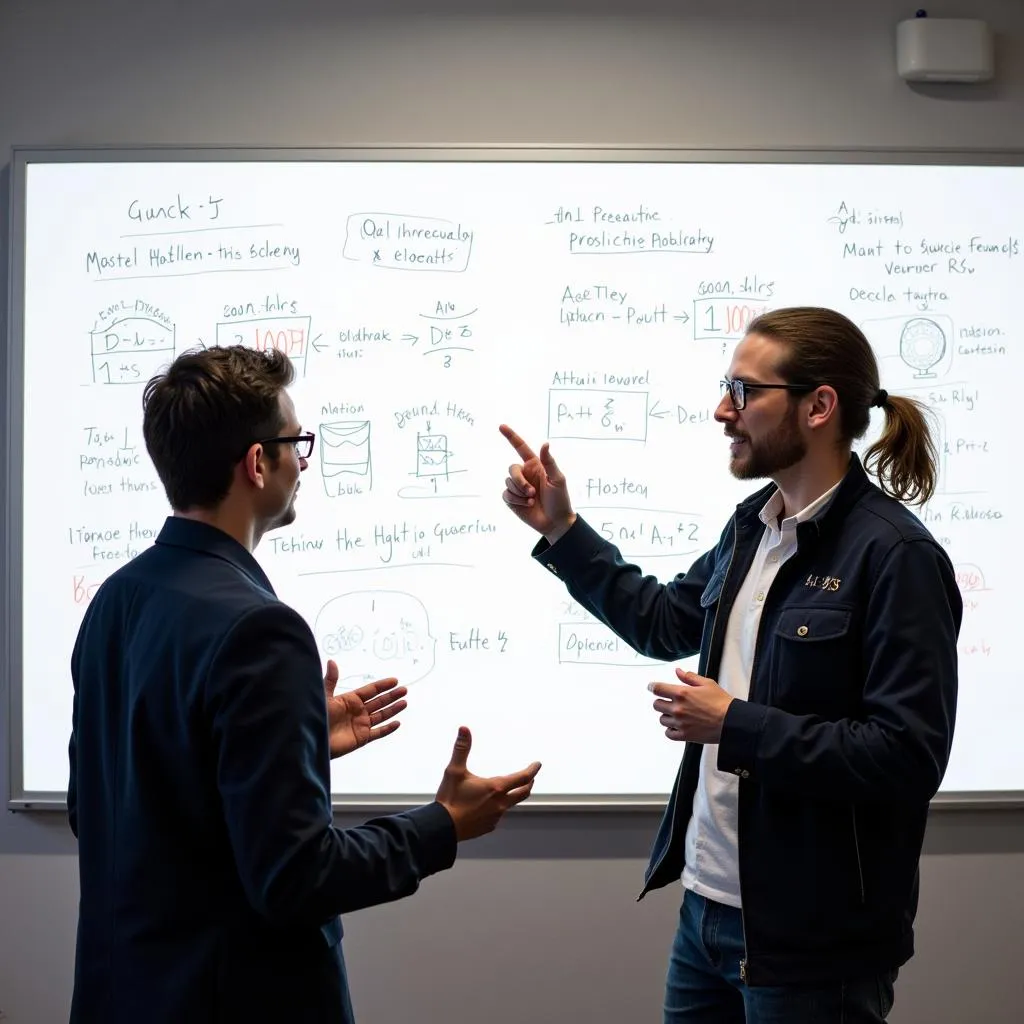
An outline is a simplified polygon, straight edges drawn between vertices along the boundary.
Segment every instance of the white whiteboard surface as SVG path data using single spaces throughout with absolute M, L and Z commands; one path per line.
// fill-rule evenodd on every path
M 542 760 L 533 806 L 639 806 L 663 801 L 683 750 L 662 735 L 646 683 L 673 679 L 672 666 L 640 659 L 570 599 L 561 584 L 528 556 L 536 538 L 499 499 L 512 451 L 496 429 L 506 421 L 536 445 L 549 438 L 581 513 L 647 571 L 667 581 L 714 543 L 737 501 L 757 486 L 731 480 L 722 428 L 711 419 L 731 350 L 753 315 L 795 303 L 833 306 L 861 324 L 878 353 L 883 388 L 925 399 L 939 415 L 942 455 L 939 492 L 921 514 L 954 560 L 965 600 L 956 745 L 939 802 L 1016 802 L 1024 791 L 1024 696 L 1012 586 L 1024 573 L 1017 521 L 1021 500 L 1016 424 L 1024 366 L 1018 301 L 1024 268 L 1024 168 L 966 158 L 857 160 L 851 156 L 705 159 L 688 155 L 537 156 L 341 154 L 22 152 L 14 160 L 11 308 L 8 597 L 4 611 L 12 655 L 12 806 L 60 805 L 65 795 L 72 692 L 68 660 L 84 607 L 106 575 L 152 541 L 169 509 L 141 439 L 142 385 L 176 354 L 200 343 L 276 344 L 290 353 L 299 372 L 292 393 L 303 427 L 318 433 L 293 527 L 266 536 L 256 553 L 282 599 L 300 610 L 348 685 L 395 674 L 411 691 L 398 733 L 333 764 L 332 790 L 338 805 L 403 803 L 433 796 L 459 724 L 473 728 L 472 770 L 487 775 Z

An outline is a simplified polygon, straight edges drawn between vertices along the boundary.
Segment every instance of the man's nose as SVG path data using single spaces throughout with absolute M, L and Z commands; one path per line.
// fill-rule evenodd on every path
M 731 422 L 736 420 L 738 416 L 730 394 L 727 390 L 723 395 L 713 414 L 716 421 L 721 422 Z

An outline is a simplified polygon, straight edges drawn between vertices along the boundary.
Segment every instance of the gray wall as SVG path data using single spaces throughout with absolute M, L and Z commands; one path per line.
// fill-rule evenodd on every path
M 997 82 L 987 86 L 910 88 L 894 75 L 894 24 L 915 6 L 880 0 L 831 5 L 817 0 L 668 0 L 432 3 L 427 17 L 415 1 L 129 0 L 0 0 L 0 153 L 14 144 L 188 143 L 290 145 L 426 143 L 510 143 L 677 145 L 713 147 L 860 146 L 1010 147 L 1024 145 L 1024 9 L 1018 0 L 973 0 L 929 6 L 931 15 L 986 17 L 999 34 Z M 675 921 L 678 893 L 665 891 L 634 903 L 655 819 L 641 815 L 520 815 L 463 855 L 453 872 L 429 881 L 413 899 L 349 918 L 347 946 L 356 1005 L 364 1023 L 657 1022 L 666 953 Z M 1024 883 L 1024 816 L 1016 812 L 934 814 L 924 859 L 918 951 L 897 989 L 895 1024 L 994 1023 L 1024 1020 Z M 77 887 L 74 843 L 59 817 L 0 814 L 0 1010 L 15 1024 L 49 1024 L 66 1018 L 72 969 Z M 0 794 L 8 788 L 6 758 L 0 760 Z M 0 735 L 7 736 L 6 702 L 2 703 Z

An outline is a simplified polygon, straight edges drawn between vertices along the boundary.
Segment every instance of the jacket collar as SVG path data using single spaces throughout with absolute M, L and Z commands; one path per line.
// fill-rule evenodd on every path
M 798 527 L 798 533 L 814 532 L 818 535 L 832 523 L 843 520 L 849 511 L 872 486 L 871 482 L 857 454 L 851 451 L 848 470 L 830 500 L 809 519 Z M 737 507 L 736 514 L 737 520 L 745 524 L 757 519 L 762 508 L 777 489 L 775 484 L 771 483 L 743 500 Z
M 257 561 L 245 547 L 224 531 L 205 523 L 176 516 L 168 516 L 155 541 L 155 544 L 188 549 L 219 558 L 232 564 L 254 583 L 271 594 L 275 593 L 269 579 Z

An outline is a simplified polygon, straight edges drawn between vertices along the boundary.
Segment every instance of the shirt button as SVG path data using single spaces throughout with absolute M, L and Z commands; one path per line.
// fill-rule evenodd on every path
M 774 563 L 778 561 L 778 556 L 775 554 L 773 554 L 769 556 L 768 560 L 769 562 Z
M 759 602 L 763 602 L 764 598 L 764 593 L 760 591 L 757 595 L 756 600 Z

